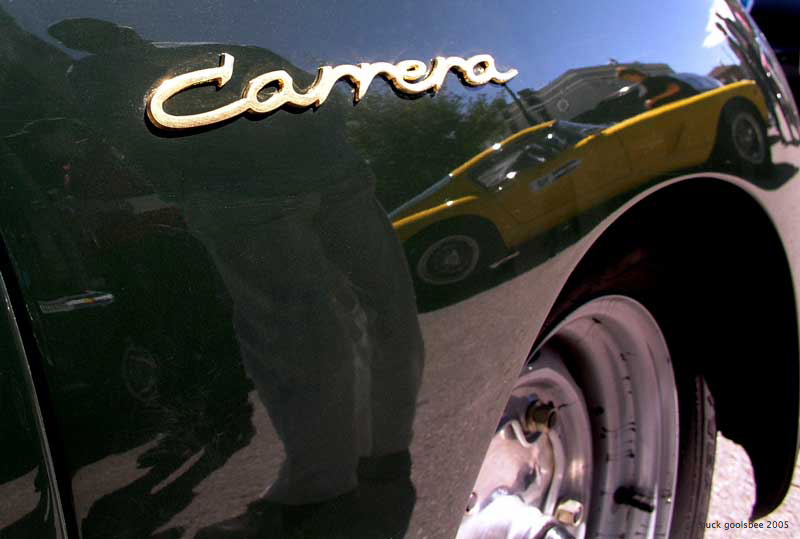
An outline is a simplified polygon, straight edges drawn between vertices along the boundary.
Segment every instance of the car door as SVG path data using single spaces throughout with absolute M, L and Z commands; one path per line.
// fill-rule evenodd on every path
M 502 166 L 483 171 L 479 170 L 472 173 L 485 178 L 489 175 L 501 178 L 493 187 L 494 194 L 507 211 L 518 221 L 526 224 L 530 234 L 546 230 L 600 203 L 613 192 L 618 181 L 629 174 L 628 161 L 619 139 L 603 134 L 600 126 L 580 125 L 567 122 L 556 122 L 513 139 L 503 150 L 504 156 Z M 478 179 L 479 183 L 488 183 L 487 179 Z

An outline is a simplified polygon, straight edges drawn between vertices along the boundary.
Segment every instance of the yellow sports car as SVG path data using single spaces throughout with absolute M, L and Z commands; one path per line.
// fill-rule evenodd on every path
M 649 180 L 671 172 L 701 165 L 712 159 L 757 171 L 771 163 L 766 136 L 767 109 L 756 83 L 746 80 L 730 84 L 650 110 L 609 126 L 577 123 L 557 120 L 545 122 L 523 130 L 492 146 L 457 168 L 425 192 L 390 213 L 394 227 L 405 248 L 417 284 L 446 285 L 462 281 L 484 269 L 496 266 L 516 254 L 518 246 L 617 195 L 641 186 Z

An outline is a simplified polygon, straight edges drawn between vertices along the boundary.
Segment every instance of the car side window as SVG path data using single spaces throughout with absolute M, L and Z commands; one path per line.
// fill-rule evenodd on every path
M 583 133 L 578 130 L 563 127 L 560 121 L 546 127 L 533 130 L 505 144 L 496 146 L 493 153 L 486 156 L 482 163 L 478 163 L 471 172 L 473 180 L 488 189 L 496 189 L 513 180 L 520 174 L 542 166 L 573 146 L 583 138 Z

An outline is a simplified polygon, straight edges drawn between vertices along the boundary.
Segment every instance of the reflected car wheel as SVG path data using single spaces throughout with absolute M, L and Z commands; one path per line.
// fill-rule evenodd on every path
M 418 293 L 422 290 L 432 292 L 449 289 L 469 281 L 473 281 L 488 270 L 490 264 L 501 258 L 504 248 L 503 243 L 497 231 L 491 223 L 477 218 L 465 217 L 437 223 L 407 241 L 404 247 Z
M 152 404 L 157 398 L 159 393 L 158 389 L 161 376 L 161 363 L 157 354 L 147 347 L 131 343 L 127 347 L 123 354 L 122 367 L 122 379 L 126 389 L 132 397 L 145 404 Z
M 129 394 L 140 402 L 148 404 L 154 401 L 158 395 L 158 385 L 160 377 L 160 367 L 158 357 L 150 350 L 141 346 L 131 344 L 128 347 L 122 357 L 122 379 Z
M 169 373 L 175 371 L 176 351 L 175 344 L 168 338 L 155 334 L 150 334 L 133 338 L 129 338 L 122 356 L 121 367 L 121 376 L 123 384 L 129 395 L 141 403 L 151 405 L 157 404 L 164 396 L 174 391 L 173 387 L 166 386 L 173 381 L 168 378 Z
M 771 163 L 770 155 L 767 140 L 766 128 L 763 122 L 755 110 L 741 104 L 734 104 L 728 106 L 723 112 L 720 127 L 720 137 L 717 150 L 718 155 L 724 161 L 730 162 L 745 173 L 752 172 L 766 172 Z
M 481 249 L 476 239 L 466 235 L 451 235 L 439 239 L 426 248 L 422 253 L 416 265 L 416 274 L 423 283 L 434 285 L 443 285 L 456 283 L 465 280 L 475 271 L 481 256 Z
M 731 136 L 737 155 L 742 159 L 755 165 L 759 165 L 763 164 L 766 158 L 767 151 L 766 144 L 766 136 L 760 122 L 748 111 L 739 111 L 734 115 L 731 125 Z
M 517 380 L 486 455 L 459 530 L 458 539 L 476 539 L 499 536 L 517 538 L 540 537 L 703 537 L 698 523 L 705 515 L 710 488 L 716 429 L 711 396 L 701 377 L 684 375 L 674 367 L 661 328 L 645 307 L 627 296 L 606 296 L 590 301 L 571 312 L 535 350 Z

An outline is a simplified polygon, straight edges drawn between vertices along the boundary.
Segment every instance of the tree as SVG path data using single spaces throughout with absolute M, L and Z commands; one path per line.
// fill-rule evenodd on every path
M 504 138 L 505 123 L 502 114 L 507 105 L 499 92 L 492 97 L 482 94 L 468 98 L 452 93 L 441 92 L 435 95 L 426 95 L 412 99 L 385 89 L 372 92 L 355 107 L 347 126 L 348 139 L 370 165 L 377 179 L 376 188 L 378 198 L 388 211 L 395 208 L 421 192 L 491 144 Z

